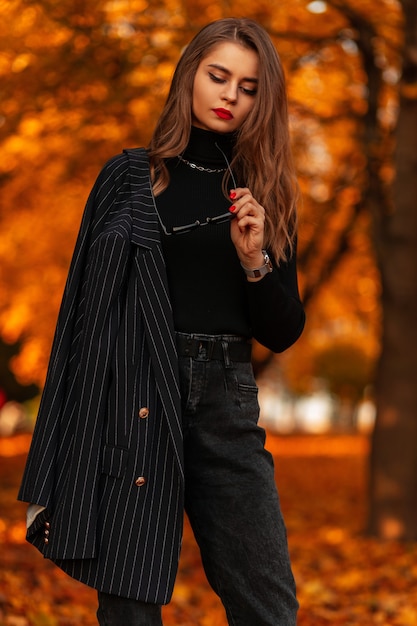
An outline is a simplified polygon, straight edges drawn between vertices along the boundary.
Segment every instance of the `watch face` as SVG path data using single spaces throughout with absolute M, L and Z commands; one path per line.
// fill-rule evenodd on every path
M 270 272 L 271 272 L 273 268 L 268 253 L 265 251 L 263 251 L 264 255 L 265 267 L 269 273 Z

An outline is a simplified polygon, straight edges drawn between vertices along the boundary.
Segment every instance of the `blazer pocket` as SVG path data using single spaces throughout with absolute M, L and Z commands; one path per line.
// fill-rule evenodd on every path
M 105 445 L 104 447 L 102 465 L 102 473 L 117 478 L 122 477 L 126 469 L 129 451 L 125 448 Z

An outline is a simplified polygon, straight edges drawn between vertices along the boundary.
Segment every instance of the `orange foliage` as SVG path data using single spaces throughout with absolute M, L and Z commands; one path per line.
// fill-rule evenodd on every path
M 209 3 L 204 0 L 155 0 L 115 0 L 103 3 L 96 0 L 81 2 L 39 0 L 0 0 L 0 80 L 3 88 L 0 109 L 0 182 L 2 201 L 0 221 L 3 236 L 0 241 L 0 334 L 6 342 L 22 341 L 22 350 L 11 365 L 20 381 L 43 383 L 57 312 L 84 203 L 95 177 L 107 158 L 126 147 L 145 145 L 164 101 L 175 64 L 183 46 L 201 26 L 211 20 L 230 15 L 245 15 L 261 21 L 272 35 L 286 68 L 294 152 L 303 194 L 299 242 L 301 285 L 320 277 L 355 213 L 366 179 L 363 139 L 363 116 L 367 109 L 367 87 L 363 64 L 349 20 L 349 11 L 356 11 L 371 23 L 377 34 L 374 44 L 386 76 L 380 106 L 381 127 L 388 133 L 395 118 L 398 51 L 401 38 L 401 20 L 397 4 L 387 0 L 349 0 L 345 3 L 322 3 L 323 14 L 304 0 L 276 4 L 269 0 Z M 315 354 L 317 332 L 321 342 L 353 337 L 369 354 L 377 355 L 379 331 L 378 284 L 369 231 L 369 218 L 355 222 L 345 260 L 312 304 L 304 341 L 297 349 Z M 392 167 L 386 158 L 381 170 L 388 183 L 392 177 Z M 296 351 L 291 368 L 304 367 Z M 303 253 L 313 245 L 314 252 L 303 262 Z
M 277 481 L 288 529 L 289 542 L 300 603 L 299 626 L 417 626 L 417 598 L 414 592 L 417 584 L 417 546 L 400 544 L 392 541 L 381 542 L 362 535 L 365 512 L 368 440 L 360 437 L 301 437 L 279 438 L 268 435 L 268 444 L 275 457 Z M 2 487 L 0 494 L 0 538 L 2 545 L 0 560 L 0 624 L 10 626 L 91 626 L 95 625 L 96 596 L 94 591 L 72 580 L 49 562 L 42 559 L 37 551 L 24 542 L 24 505 L 15 501 L 24 459 L 22 444 L 28 445 L 30 438 L 26 435 L 2 441 L 0 452 Z M 186 524 L 179 571 L 172 602 L 163 610 L 166 626 L 227 626 L 221 604 L 207 584 L 190 527 Z M 17 456 L 1 455 L 5 451 L 15 450 Z

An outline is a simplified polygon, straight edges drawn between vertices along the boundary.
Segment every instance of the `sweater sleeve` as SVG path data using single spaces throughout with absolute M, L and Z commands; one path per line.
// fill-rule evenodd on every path
M 299 295 L 296 264 L 296 253 L 295 251 L 289 261 L 278 266 L 273 262 L 274 268 L 272 272 L 263 277 L 260 281 L 254 282 L 247 281 L 246 286 L 253 336 L 260 343 L 274 352 L 279 353 L 284 351 L 296 342 L 303 330 L 305 322 L 305 312 Z

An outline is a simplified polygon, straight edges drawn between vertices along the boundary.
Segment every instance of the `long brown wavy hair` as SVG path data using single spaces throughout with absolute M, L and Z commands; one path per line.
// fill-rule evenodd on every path
M 225 18 L 210 23 L 197 34 L 186 48 L 175 70 L 168 97 L 149 144 L 149 154 L 154 195 L 160 194 L 169 185 L 169 175 L 163 160 L 181 154 L 188 144 L 192 120 L 192 100 L 194 77 L 201 62 L 217 44 L 228 42 L 238 43 L 255 51 L 259 60 L 258 88 L 253 107 L 237 133 L 231 166 L 240 181 L 251 190 L 254 197 L 265 209 L 266 217 L 264 246 L 270 250 L 278 263 L 287 260 L 293 252 L 297 216 L 296 207 L 299 197 L 299 190 L 295 175 L 290 146 L 286 89 L 283 68 L 277 52 L 267 32 L 256 22 L 249 19 Z M 227 194 L 230 174 L 226 171 L 223 183 L 224 190 Z

